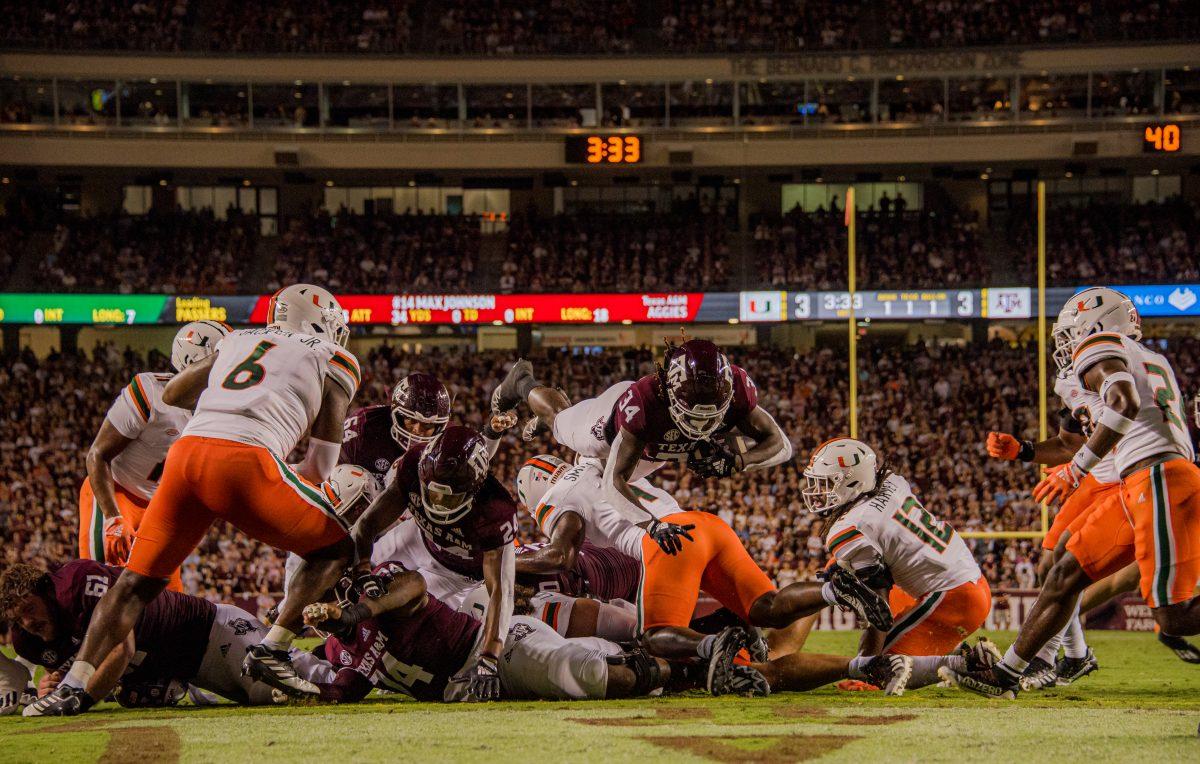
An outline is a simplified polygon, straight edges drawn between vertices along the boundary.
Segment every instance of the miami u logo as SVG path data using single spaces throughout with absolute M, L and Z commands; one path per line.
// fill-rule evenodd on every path
M 841 456 L 837 458 L 838 463 L 841 468 L 847 468 L 855 466 L 861 463 L 861 457 L 859 453 L 855 452 L 853 455 L 853 462 L 848 464 L 845 457 Z
M 1096 295 L 1086 300 L 1081 300 L 1077 302 L 1077 311 L 1081 312 L 1087 310 L 1100 307 L 1103 303 L 1103 299 L 1102 295 Z

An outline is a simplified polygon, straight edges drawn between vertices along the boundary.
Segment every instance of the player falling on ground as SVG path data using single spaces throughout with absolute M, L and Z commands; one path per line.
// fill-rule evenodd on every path
M 443 431 L 448 423 L 451 409 L 451 395 L 443 384 L 433 374 L 414 372 L 401 379 L 392 390 L 389 404 L 363 407 L 352 413 L 345 421 L 340 463 L 357 465 L 371 472 L 380 485 L 385 485 L 391 468 L 412 445 L 426 444 Z
M 302 605 L 320 597 L 337 579 L 353 556 L 353 545 L 335 510 L 338 499 L 331 487 L 321 485 L 337 462 L 347 407 L 361 381 L 358 363 L 344 348 L 349 332 L 343 311 L 334 297 L 324 288 L 302 284 L 284 288 L 271 297 L 266 328 L 233 331 L 223 339 L 215 354 L 187 368 L 168 383 L 163 393 L 164 404 L 196 409 L 181 438 L 171 447 L 160 484 L 141 524 L 126 569 L 98 604 L 77 658 L 57 689 L 30 707 L 39 715 L 69 715 L 85 712 L 93 702 L 84 689 L 97 669 L 126 638 L 146 607 L 164 589 L 168 577 L 196 547 L 214 521 L 222 518 L 257 540 L 305 558 L 290 583 L 294 597 L 285 601 L 275 625 L 243 656 L 246 673 L 288 694 L 316 694 L 316 687 L 294 671 L 288 650 L 302 624 Z M 307 432 L 309 447 L 301 463 L 294 468 L 283 461 Z M 378 585 L 368 577 L 363 587 L 378 594 Z
M 104 699 L 119 685 L 116 698 L 122 705 L 140 707 L 172 705 L 183 697 L 189 684 L 241 704 L 269 704 L 275 702 L 270 687 L 243 675 L 241 668 L 245 652 L 257 642 L 265 628 L 255 616 L 233 605 L 216 604 L 174 591 L 164 591 L 149 602 L 134 628 L 97 668 L 84 689 L 93 703 Z M 15 564 L 0 574 L 0 613 L 13 623 L 13 647 L 18 655 L 54 674 L 65 670 L 85 634 L 96 605 L 121 574 L 120 569 L 89 560 L 75 560 L 49 573 L 27 564 Z M 294 650 L 291 655 L 299 672 L 311 682 L 331 680 L 333 667 L 310 654 Z
M 642 574 L 639 594 L 637 634 L 651 654 L 673 660 L 712 660 L 716 646 L 730 642 L 742 629 L 730 628 L 718 635 L 705 635 L 690 628 L 700 590 L 704 590 L 746 624 L 781 629 L 827 605 L 818 587 L 815 598 L 820 606 L 810 610 L 812 595 L 808 585 L 792 584 L 779 592 L 754 562 L 732 529 L 715 515 L 695 511 L 680 512 L 634 524 L 607 502 L 594 500 L 601 477 L 594 463 L 570 467 L 552 457 L 541 456 L 528 460 L 519 477 L 519 495 L 553 540 L 560 532 L 559 526 L 573 528 L 602 545 L 615 547 L 642 563 Z M 892 622 L 885 601 L 846 571 L 837 570 L 826 590 L 834 601 L 885 628 Z M 912 664 L 906 659 L 861 660 L 851 678 L 873 678 L 902 691 Z M 740 666 L 730 670 L 723 691 L 770 692 L 761 676 Z M 767 646 L 756 636 L 745 640 L 752 653 L 765 660 Z M 833 680 L 847 678 L 849 664 L 844 661 L 843 672 Z
M 1059 509 L 1042 543 L 1043 553 L 1039 568 L 1040 578 L 1044 581 L 1052 565 L 1064 556 L 1070 543 L 1072 553 L 1090 580 L 1102 581 L 1119 560 L 1104 561 L 1105 538 L 1130 532 L 1119 508 L 1120 477 L 1117 470 L 1114 452 L 1110 452 L 1096 465 Z M 1058 368 L 1054 388 L 1061 401 L 1058 434 L 1037 444 L 1005 433 L 993 432 L 988 434 L 987 449 L 991 457 L 1047 465 L 1059 465 L 1067 463 L 1092 434 L 1103 404 L 1098 394 L 1083 387 L 1072 369 L 1069 343 L 1056 343 L 1055 356 Z M 1065 629 L 1046 643 L 1030 663 L 1021 682 L 1022 689 L 1031 690 L 1056 685 L 1067 685 L 1097 669 L 1099 664 L 1086 642 L 1079 613 L 1085 612 L 1082 601 Z M 1200 662 L 1200 652 L 1183 638 L 1166 636 L 1158 629 L 1158 640 L 1186 662 Z M 1112 585 L 1106 588 L 1113 596 L 1136 588 L 1139 576 L 1114 573 L 1106 577 Z M 1069 313 L 1074 307 L 1068 302 L 1052 329 L 1052 337 L 1064 337 L 1071 325 Z M 1094 520 L 1089 520 L 1090 513 L 1099 508 L 1105 510 Z M 1086 525 L 1083 538 L 1072 544 L 1072 538 L 1079 535 Z M 1064 651 L 1063 659 L 1057 655 L 1060 645 Z M 1127 567 L 1136 570 L 1136 562 Z
M 192 415 L 191 411 L 165 404 L 162 399 L 164 387 L 173 374 L 138 373 L 112 404 L 86 456 L 87 475 L 79 491 L 79 557 L 119 566 L 125 564 L 133 538 L 161 477 L 168 449 L 179 437 Z M 222 323 L 204 320 L 188 323 L 177 332 L 172 344 L 171 364 L 177 373 L 211 355 L 230 328 Z M 171 573 L 169 588 L 182 592 L 179 570 Z
M 1166 358 L 1140 344 L 1140 320 L 1130 299 L 1108 288 L 1089 288 L 1072 297 L 1056 342 L 1071 352 L 1071 371 L 1086 390 L 1099 394 L 1100 406 L 1091 436 L 1067 464 L 1055 470 L 1035 488 L 1034 499 L 1058 502 L 1070 497 L 1090 471 L 1113 451 L 1122 483 L 1118 492 L 1090 512 L 1085 525 L 1068 541 L 1066 553 L 1054 565 L 1016 640 L 995 668 L 951 676 L 961 688 L 992 697 L 1015 698 L 1021 675 L 1042 646 L 1066 625 L 1077 608 L 1080 594 L 1092 582 L 1116 573 L 1135 560 L 1139 564 L 1142 593 L 1164 634 L 1176 638 L 1200 632 L 1200 600 L 1194 596 L 1200 573 L 1200 468 L 1191 462 L 1194 456 L 1174 373 Z
M 492 408 L 497 413 L 513 410 L 521 400 L 527 402 L 540 423 L 550 428 L 556 441 L 583 456 L 604 461 L 604 492 L 632 522 L 655 516 L 638 490 L 638 481 L 672 460 L 704 477 L 726 477 L 740 471 L 765 469 L 785 462 L 792 457 L 792 444 L 774 419 L 757 404 L 757 391 L 747 372 L 730 362 L 712 341 L 694 339 L 668 346 L 663 368 L 638 380 L 617 383 L 595 398 L 571 405 L 560 390 L 538 385 L 528 361 L 519 360 L 493 393 Z M 735 453 L 719 440 L 736 432 L 755 442 L 745 453 Z
M 498 664 L 513 609 L 515 542 L 518 508 L 505 488 L 489 471 L 489 450 L 484 437 L 467 427 L 452 424 L 427 444 L 410 448 L 397 466 L 395 477 L 352 528 L 360 575 L 368 575 L 376 541 L 389 527 L 407 513 L 419 531 L 420 548 L 412 554 L 425 554 L 433 562 L 422 570 L 439 598 L 443 592 L 454 600 L 447 605 L 458 608 L 466 594 L 483 580 L 489 595 L 481 650 L 469 691 L 476 700 L 493 700 L 499 691 Z
M 380 598 L 352 602 L 311 604 L 304 610 L 307 624 L 332 634 L 325 646 L 326 655 L 339 667 L 336 678 L 320 687 L 322 700 L 350 703 L 364 698 L 373 687 L 407 694 L 419 700 L 436 701 L 479 700 L 476 667 L 492 641 L 481 622 L 469 614 L 457 612 L 427 592 L 422 576 L 394 562 L 378 566 L 375 573 L 388 580 L 387 592 Z M 667 664 L 638 651 L 625 655 L 617 644 L 596 638 L 566 639 L 537 619 L 517 616 L 505 627 L 502 651 L 496 652 L 495 693 L 485 699 L 596 699 L 641 696 L 661 687 L 670 672 Z
M 967 546 L 950 525 L 940 520 L 923 507 L 906 479 L 880 465 L 876 454 L 865 442 L 839 437 L 819 445 L 803 472 L 807 482 L 802 494 L 808 510 L 827 520 L 826 545 L 830 557 L 891 601 L 895 622 L 888 632 L 868 627 L 860 641 L 860 655 L 890 653 L 914 656 L 914 671 L 908 687 L 916 688 L 937 682 L 943 659 L 983 626 L 992 604 L 991 589 Z M 974 649 L 979 662 L 998 659 L 998 650 L 983 638 Z

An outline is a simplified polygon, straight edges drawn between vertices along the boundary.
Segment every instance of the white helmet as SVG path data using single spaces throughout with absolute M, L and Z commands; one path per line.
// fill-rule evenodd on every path
M 379 484 L 374 476 L 359 466 L 351 464 L 339 464 L 333 470 L 327 482 L 339 498 L 334 508 L 339 517 L 351 519 L 351 513 L 360 503 L 364 507 L 371 503 L 379 491 Z
M 804 471 L 806 485 L 802 492 L 807 509 L 819 515 L 825 515 L 848 504 L 876 487 L 878 472 L 878 460 L 874 451 L 863 442 L 849 438 L 836 438 L 820 445 L 813 454 Z
M 1061 310 L 1051 329 L 1051 337 L 1054 343 L 1053 356 L 1059 376 L 1064 377 L 1068 376 L 1073 361 L 1070 337 L 1070 331 L 1072 324 L 1070 314 L 1074 306 L 1069 302 Z
M 349 337 L 349 329 L 345 314 L 336 298 L 327 289 L 309 284 L 296 284 L 279 290 L 270 299 L 267 316 L 267 323 L 293 332 L 312 335 L 335 342 L 344 347 Z
M 531 511 L 540 505 L 544 496 L 551 486 L 570 466 L 558 457 L 547 455 L 540 455 L 528 459 L 518 472 L 516 482 L 518 501 Z
M 1078 293 L 1069 299 L 1058 322 L 1063 325 L 1061 329 L 1072 354 L 1081 342 L 1089 336 L 1097 333 L 1108 332 L 1120 334 L 1136 341 L 1141 339 L 1140 317 L 1131 300 L 1121 292 L 1105 287 L 1092 287 Z M 1055 359 L 1061 370 L 1063 366 L 1056 347 Z
M 178 331 L 172 343 L 171 364 L 177 372 L 183 371 L 186 367 L 215 353 L 220 342 L 230 331 L 230 327 L 222 322 L 207 320 L 189 322 Z

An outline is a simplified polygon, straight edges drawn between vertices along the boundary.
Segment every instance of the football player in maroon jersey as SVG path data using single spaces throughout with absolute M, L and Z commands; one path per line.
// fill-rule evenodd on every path
M 358 409 L 346 419 L 339 463 L 357 465 L 367 470 L 382 484 L 391 467 L 413 444 L 426 444 L 443 431 L 448 423 L 451 409 L 451 396 L 445 386 L 434 375 L 422 372 L 414 372 L 401 379 L 392 390 L 389 405 L 373 405 Z

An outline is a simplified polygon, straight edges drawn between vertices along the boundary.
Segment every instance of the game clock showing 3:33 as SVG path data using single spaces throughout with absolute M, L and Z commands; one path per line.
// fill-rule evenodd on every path
M 640 136 L 627 134 L 583 134 L 567 136 L 565 144 L 565 161 L 569 164 L 602 165 L 629 165 L 643 163 L 643 140 Z

